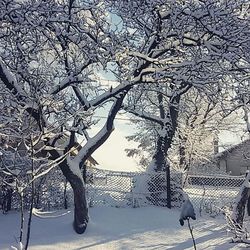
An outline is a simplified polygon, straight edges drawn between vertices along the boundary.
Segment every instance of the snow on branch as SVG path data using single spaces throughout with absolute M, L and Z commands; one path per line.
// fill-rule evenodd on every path
M 90 104 L 81 91 L 79 87 L 73 86 L 74 93 L 75 93 L 79 101 L 82 105 L 85 110 L 87 110 L 90 106 Z
M 142 111 L 134 110 L 127 108 L 125 108 L 123 109 L 130 113 L 134 115 L 147 120 L 150 121 L 157 123 L 158 123 L 158 124 L 163 126 L 164 125 L 164 121 L 158 117 L 145 111 Z
M 121 93 L 120 93 L 119 97 L 116 97 L 113 104 L 111 108 L 107 119 L 106 122 L 102 128 L 94 137 L 90 138 L 84 146 L 80 150 L 78 154 L 74 159 L 74 163 L 75 161 L 79 167 L 80 162 L 85 162 L 93 152 L 103 144 L 108 138 L 114 129 L 113 125 L 116 115 L 120 109 L 122 105 L 124 99 L 127 93 L 126 91 Z
M 95 107 L 101 104 L 107 100 L 112 98 L 112 97 L 116 98 L 116 96 L 119 100 L 119 96 L 125 91 L 128 92 L 132 87 L 135 83 L 133 81 L 129 82 L 125 81 L 122 83 L 121 83 L 116 87 L 111 90 L 109 90 L 98 96 L 89 102 L 89 105 Z
M 62 90 L 73 84 L 77 83 L 81 83 L 84 79 L 82 79 L 79 75 L 81 72 L 91 64 L 91 60 L 89 60 L 77 73 L 71 74 L 61 81 L 57 86 L 52 89 L 50 93 L 52 94 L 56 94 L 60 92 Z
M 0 57 L 0 78 L 4 84 L 13 94 L 18 96 L 19 98 L 19 99 L 23 100 L 25 97 L 25 95 L 22 89 L 18 84 L 15 77 L 11 71 L 8 68 L 2 60 Z

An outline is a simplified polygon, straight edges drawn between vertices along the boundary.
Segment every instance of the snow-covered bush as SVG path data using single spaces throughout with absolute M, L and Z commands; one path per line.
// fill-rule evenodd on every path
M 184 202 L 181 209 L 180 217 L 179 221 L 182 227 L 184 225 L 184 221 L 187 220 L 189 220 L 191 218 L 194 220 L 196 220 L 196 216 L 194 208 L 187 194 L 185 193 L 183 193 Z

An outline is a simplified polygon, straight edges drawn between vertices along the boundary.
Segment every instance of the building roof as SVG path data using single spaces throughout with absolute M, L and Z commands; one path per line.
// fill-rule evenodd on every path
M 250 145 L 250 139 L 249 139 L 242 141 L 242 142 L 235 145 L 230 146 L 230 147 L 223 151 L 215 155 L 214 158 L 217 160 L 226 158 L 228 155 L 239 149 L 246 147 L 247 143 L 248 144 Z

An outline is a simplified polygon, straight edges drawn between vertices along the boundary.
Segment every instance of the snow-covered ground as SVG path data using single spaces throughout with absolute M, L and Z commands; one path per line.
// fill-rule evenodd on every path
M 187 226 L 181 227 L 179 224 L 179 211 L 156 207 L 130 208 L 95 207 L 90 209 L 90 221 L 85 234 L 81 235 L 75 234 L 72 227 L 73 216 L 72 212 L 57 218 L 44 219 L 33 216 L 30 249 L 33 250 L 78 250 L 84 249 L 95 250 L 130 250 L 139 249 L 160 250 L 171 249 L 176 250 L 193 249 L 189 231 Z M 226 233 L 225 224 L 223 219 L 215 219 L 207 217 L 198 217 L 196 221 L 192 221 L 194 237 L 196 238 L 197 245 L 197 249 L 215 249 L 219 250 L 238 249 L 244 249 L 245 245 L 234 244 L 230 243 L 230 238 Z M 15 240 L 18 236 L 19 217 L 19 213 L 15 212 L 11 212 L 6 215 L 0 214 L 0 250 L 7 250 L 12 245 L 16 245 Z M 56 213 L 61 213 L 66 212 L 62 210 Z

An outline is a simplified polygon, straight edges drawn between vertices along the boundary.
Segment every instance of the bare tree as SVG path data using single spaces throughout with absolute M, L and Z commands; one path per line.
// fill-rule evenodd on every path
M 1 26 L 0 41 L 0 81 L 2 91 L 15 105 L 15 109 L 23 114 L 20 129 L 24 133 L 42 134 L 42 147 L 44 152 L 49 154 L 49 160 L 55 160 L 64 155 L 68 156 L 58 165 L 73 189 L 75 207 L 74 228 L 77 233 L 84 233 L 88 222 L 88 211 L 85 193 L 85 184 L 80 169 L 88 157 L 105 142 L 113 130 L 113 122 L 128 92 L 134 91 L 134 86 L 139 85 L 151 84 L 168 89 L 168 107 L 163 107 L 165 114 L 158 119 L 162 131 L 161 138 L 168 137 L 165 152 L 171 144 L 171 139 L 175 133 L 178 114 L 178 105 L 182 94 L 192 87 L 198 87 L 207 92 L 211 84 L 226 81 L 225 76 L 239 66 L 239 60 L 246 60 L 244 56 L 249 29 L 245 17 L 241 15 L 241 2 L 225 1 L 177 1 L 173 2 L 151 1 L 125 1 L 81 1 L 75 0 L 51 1 L 19 1 L 1 0 L 0 5 Z M 90 139 L 87 129 L 94 125 L 93 116 L 96 109 L 105 106 L 109 109 L 106 122 L 100 131 Z M 109 87 L 95 80 L 94 73 L 105 69 L 117 76 L 117 84 Z M 115 26 L 109 21 L 112 16 L 120 17 L 121 22 Z M 78 148 L 79 135 L 85 138 L 80 149 Z M 73 156 L 70 152 L 78 147 L 77 155 Z M 163 93 L 158 91 L 159 105 Z M 31 117 L 27 126 L 25 116 Z M 160 139 L 159 143 L 163 146 L 165 142 Z
M 73 188 L 75 209 L 74 226 L 77 233 L 84 233 L 88 220 L 88 208 L 85 193 L 85 184 L 80 169 L 88 158 L 109 136 L 113 129 L 113 122 L 126 94 L 126 88 L 118 86 L 114 94 L 93 79 L 93 73 L 96 69 L 105 67 L 106 63 L 112 59 L 114 51 L 111 51 L 112 37 L 102 4 L 94 3 L 82 3 L 74 0 L 64 1 L 23 1 L 5 1 L 0 2 L 2 24 L 0 39 L 1 54 L 0 61 L 0 71 L 1 87 L 5 98 L 2 102 L 10 101 L 16 106 L 4 105 L 13 111 L 13 117 L 18 120 L 19 132 L 27 136 L 31 133 L 42 141 L 36 148 L 42 153 L 49 153 L 49 161 L 57 161 L 63 173 Z M 95 109 L 108 101 L 112 104 L 106 122 L 103 127 L 93 138 L 89 137 L 86 130 L 93 123 L 92 118 Z M 84 145 L 81 149 L 77 148 L 77 134 L 85 136 Z M 6 126 L 12 121 L 6 118 L 2 127 L 6 133 L 11 135 Z M 72 156 L 70 151 L 78 149 L 78 155 Z M 59 161 L 64 154 L 66 156 L 63 161 Z M 23 114 L 18 119 L 18 113 Z
M 147 75 L 141 75 L 141 81 L 149 85 L 140 86 L 126 110 L 133 114 L 156 124 L 157 136 L 153 158 L 150 169 L 160 170 L 166 169 L 168 178 L 168 187 L 170 186 L 169 181 L 170 172 L 169 167 L 165 160 L 172 143 L 177 128 L 181 99 L 187 92 L 194 88 L 206 95 L 215 95 L 228 86 L 231 79 L 243 76 L 239 72 L 242 65 L 248 63 L 247 37 L 249 24 L 243 8 L 244 1 L 237 2 L 233 1 L 176 1 L 172 2 L 154 1 L 144 1 L 143 5 L 138 1 L 127 1 L 126 3 L 118 2 L 112 5 L 112 12 L 121 17 L 123 25 L 127 27 L 129 33 L 134 33 L 134 47 L 128 47 L 124 52 L 122 60 L 125 66 L 130 57 L 137 58 L 137 63 Z M 123 68 L 124 74 L 129 75 L 129 68 Z M 149 89 L 153 97 L 149 96 Z M 142 105 L 138 105 L 141 101 Z
M 129 38 L 126 34 L 127 30 L 123 32 L 113 28 L 109 21 L 109 14 L 104 3 L 97 1 L 84 2 L 75 0 L 55 1 L 16 1 L 2 0 L 0 4 L 1 25 L 0 44 L 0 86 L 4 97 L 2 102 L 12 113 L 11 117 L 18 122 L 12 125 L 16 134 L 29 138 L 33 133 L 37 152 L 35 154 L 48 155 L 48 161 L 57 162 L 60 168 L 73 189 L 75 210 L 74 217 L 74 228 L 77 233 L 84 233 L 88 222 L 88 208 L 86 198 L 84 178 L 80 169 L 85 167 L 85 162 L 94 151 L 104 143 L 112 132 L 114 119 L 121 106 L 126 95 L 136 84 L 140 84 L 143 76 L 149 73 L 143 71 L 149 64 L 143 61 L 134 67 L 133 57 L 127 61 L 127 66 L 130 70 L 130 76 L 124 78 L 123 55 Z M 105 123 L 98 133 L 91 138 L 88 134 L 87 129 L 94 125 L 93 115 L 96 109 L 105 106 L 108 111 L 107 118 Z M 95 75 L 99 70 L 109 69 L 110 62 L 116 65 L 114 72 L 118 80 L 116 86 L 108 87 L 96 80 Z M 1 127 L 8 138 L 12 135 L 8 127 L 11 121 L 10 117 L 0 117 L 5 121 Z M 78 140 L 82 140 L 79 148 Z M 31 141 L 27 140 L 28 148 Z M 78 152 L 72 155 L 71 151 Z
M 218 153 L 219 153 L 219 136 L 222 131 L 229 131 L 236 127 L 240 122 L 240 118 L 236 115 L 237 107 L 231 103 L 231 97 L 228 97 L 222 90 L 212 95 L 207 95 L 201 92 L 195 90 L 190 92 L 184 97 L 180 106 L 180 116 L 178 122 L 178 128 L 174 143 L 179 151 L 179 162 L 177 163 L 182 170 L 189 170 L 191 166 L 194 172 L 197 166 L 209 163 L 212 167 L 212 157 Z M 176 150 L 174 150 L 173 154 L 178 154 Z M 213 168 L 212 171 L 217 169 Z

